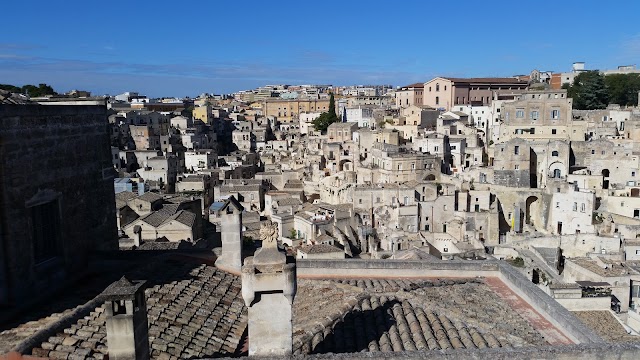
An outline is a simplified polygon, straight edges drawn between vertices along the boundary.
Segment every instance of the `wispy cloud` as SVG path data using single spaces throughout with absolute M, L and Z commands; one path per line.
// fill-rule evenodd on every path
M 172 84 L 180 84 L 181 92 L 188 91 L 193 84 L 192 93 L 211 91 L 211 87 L 216 87 L 217 91 L 228 92 L 269 83 L 327 83 L 338 84 L 361 83 L 388 83 L 395 84 L 416 79 L 425 80 L 418 74 L 400 70 L 391 70 L 374 67 L 363 68 L 357 65 L 348 65 L 316 60 L 323 54 L 306 54 L 317 61 L 307 61 L 302 64 L 295 62 L 266 62 L 262 61 L 242 62 L 213 62 L 196 64 L 186 63 L 161 63 L 153 64 L 131 63 L 120 61 L 98 61 L 41 57 L 0 57 L 0 68 L 6 73 L 12 73 L 14 78 L 23 75 L 23 82 L 37 74 L 46 74 L 47 78 L 53 78 L 52 74 L 56 74 L 59 80 L 63 74 L 65 85 L 75 80 L 75 84 L 66 85 L 73 88 L 89 88 L 106 85 L 99 83 L 106 78 L 118 78 L 123 83 L 117 84 L 121 89 L 139 88 L 135 84 L 144 86 L 151 82 L 158 83 L 170 79 Z M 159 89 L 154 87 L 152 96 L 170 95 L 157 92 L 171 88 L 163 87 Z M 209 88 L 202 88 L 202 84 L 211 83 Z M 108 84 L 112 89 L 114 84 Z

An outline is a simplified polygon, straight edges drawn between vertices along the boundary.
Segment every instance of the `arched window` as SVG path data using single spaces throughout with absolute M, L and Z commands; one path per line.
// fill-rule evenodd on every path
M 436 85 L 436 90 L 434 91 L 438 92 L 440 88 L 440 86 L 438 82 Z
M 436 97 L 435 100 L 435 104 L 438 105 L 439 105 L 439 97 Z
M 561 170 L 559 169 L 555 169 L 553 173 L 555 175 L 552 177 L 556 178 L 560 178 L 561 176 Z
M 558 155 L 558 151 L 554 151 L 556 150 L 552 151 L 552 155 L 553 157 L 557 157 Z

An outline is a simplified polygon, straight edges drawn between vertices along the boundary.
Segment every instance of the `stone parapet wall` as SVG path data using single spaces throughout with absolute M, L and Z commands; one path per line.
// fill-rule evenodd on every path
M 312 278 L 316 277 L 329 278 L 335 277 L 344 278 L 373 277 L 463 277 L 495 276 L 498 269 L 497 262 L 454 261 L 432 262 L 401 260 L 368 260 L 353 259 L 349 260 L 297 260 L 298 278 Z
M 513 290 L 518 295 L 522 297 L 548 320 L 559 328 L 565 330 L 565 334 L 572 338 L 572 340 L 581 343 L 601 343 L 604 341 L 590 329 L 581 322 L 565 308 L 511 266 L 505 263 L 499 263 L 499 278 Z

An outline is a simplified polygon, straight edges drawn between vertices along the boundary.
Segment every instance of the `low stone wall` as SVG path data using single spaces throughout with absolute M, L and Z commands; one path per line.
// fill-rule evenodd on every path
M 407 277 L 411 278 L 428 277 L 497 277 L 508 286 L 514 292 L 525 300 L 537 311 L 572 340 L 578 343 L 600 343 L 604 341 L 581 322 L 565 308 L 545 293 L 515 269 L 502 261 L 469 261 L 461 260 L 443 261 L 397 260 L 297 260 L 297 272 L 299 278 L 372 278 Z
M 302 259 L 297 261 L 297 274 L 299 278 L 387 278 L 391 277 L 396 278 L 449 277 L 461 277 L 468 278 L 490 276 L 495 276 L 498 269 L 498 262 L 471 261 L 457 260 L 432 262 L 417 260 L 363 260 L 359 259 L 341 260 L 310 260 Z
M 515 269 L 506 263 L 498 263 L 499 271 L 499 278 L 506 284 L 518 295 L 524 299 L 539 312 L 549 321 L 557 327 L 564 330 L 565 334 L 578 343 L 603 343 L 604 341 L 589 328 L 587 327 L 565 308 L 530 281 Z

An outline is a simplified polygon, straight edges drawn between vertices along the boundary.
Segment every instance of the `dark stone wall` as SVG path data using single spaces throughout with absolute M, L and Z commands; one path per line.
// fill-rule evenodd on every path
M 67 277 L 82 270 L 86 265 L 89 252 L 99 247 L 107 247 L 117 239 L 113 179 L 106 106 L 90 105 L 0 105 L 0 303 L 18 303 L 46 290 L 50 290 Z M 31 204 L 34 200 L 49 196 L 58 197 L 60 216 L 60 238 L 59 257 L 36 265 L 33 252 L 34 231 Z

